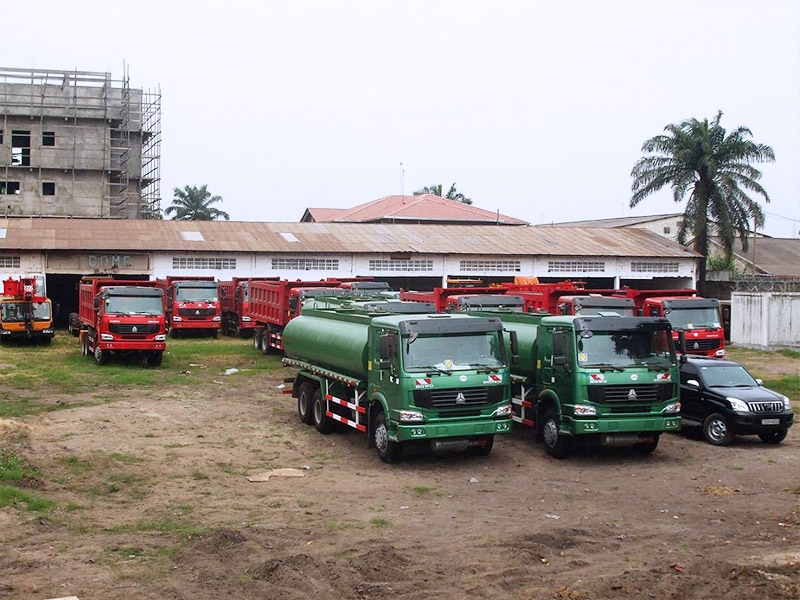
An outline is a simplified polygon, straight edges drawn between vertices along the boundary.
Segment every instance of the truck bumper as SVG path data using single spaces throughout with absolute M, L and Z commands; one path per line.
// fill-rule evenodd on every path
M 220 329 L 221 325 L 220 321 L 213 322 L 207 321 L 182 321 L 180 322 L 173 322 L 170 326 L 174 329 L 186 330 L 209 329 Z
M 54 335 L 54 331 L 51 327 L 46 329 L 34 330 L 29 331 L 24 329 L 14 330 L 4 329 L 0 331 L 0 335 L 5 339 L 33 339 L 52 338 Z
M 101 341 L 99 345 L 101 350 L 118 351 L 162 351 L 166 349 L 166 342 L 154 342 L 132 341 L 113 341 L 109 342 L 105 341 Z
M 626 433 L 649 432 L 681 431 L 681 419 L 679 415 L 674 416 L 656 416 L 625 418 L 585 419 L 570 419 L 565 422 L 566 430 L 563 432 L 572 435 Z
M 460 421 L 456 423 L 448 423 L 402 424 L 396 423 L 395 427 L 396 441 L 401 442 L 412 440 L 417 440 L 443 438 L 483 436 L 508 433 L 512 430 L 512 421 L 510 417 L 506 419 L 491 419 Z

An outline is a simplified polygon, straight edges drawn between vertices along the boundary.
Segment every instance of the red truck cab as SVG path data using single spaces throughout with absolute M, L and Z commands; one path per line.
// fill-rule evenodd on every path
M 161 364 L 166 344 L 165 320 L 163 291 L 155 286 L 155 282 L 134 280 L 128 281 L 108 279 L 93 278 L 82 280 L 79 285 L 79 336 L 82 352 L 86 356 L 93 356 L 98 364 L 108 364 L 112 353 L 121 355 L 144 354 L 148 365 L 157 366 Z
M 213 336 L 217 336 L 221 326 L 221 314 L 217 283 L 213 277 L 199 276 L 194 277 L 184 276 L 170 276 L 156 280 L 156 286 L 164 291 L 165 305 L 165 311 L 167 319 L 167 327 L 173 337 L 177 337 L 180 332 L 195 331 L 209 333 Z

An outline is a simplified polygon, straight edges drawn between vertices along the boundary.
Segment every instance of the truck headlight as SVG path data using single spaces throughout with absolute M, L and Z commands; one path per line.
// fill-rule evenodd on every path
M 166 335 L 164 334 L 159 334 L 154 337 L 154 341 L 165 341 L 166 339 Z
M 749 409 L 748 405 L 743 401 L 737 398 L 731 397 L 726 397 L 726 400 L 729 402 L 732 409 L 733 410 L 738 413 L 748 413 Z
M 420 411 L 402 410 L 399 413 L 399 418 L 400 422 L 408 423 L 417 422 L 423 422 L 424 420 L 423 414 Z
M 242 316 L 241 318 L 242 322 L 249 322 L 251 321 L 251 317 L 247 316 Z
M 103 341 L 113 341 L 115 337 L 111 334 L 105 333 L 101 333 L 100 338 Z
M 681 404 L 678 402 L 669 404 L 661 411 L 665 414 L 678 414 L 681 409 Z
M 172 322 L 180 322 L 182 321 L 182 317 L 178 316 L 173 316 L 172 320 L 174 321 Z
M 211 321 L 218 322 L 221 320 L 220 316 L 214 316 Z
M 718 358 L 723 358 L 725 355 L 725 351 L 724 349 L 720 349 L 715 352 L 715 356 Z
M 597 410 L 595 406 L 587 405 L 575 405 L 573 412 L 574 416 L 597 416 Z
M 508 416 L 512 415 L 513 409 L 512 404 L 505 404 L 497 408 L 495 412 L 495 416 Z

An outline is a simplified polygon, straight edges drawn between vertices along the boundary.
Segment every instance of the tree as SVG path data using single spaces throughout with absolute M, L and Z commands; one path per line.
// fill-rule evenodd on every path
M 442 184 L 439 184 L 431 186 L 427 186 L 414 192 L 414 195 L 431 194 L 446 198 L 470 205 L 472 204 L 472 200 L 466 197 L 461 193 L 456 191 L 456 184 L 454 181 L 446 195 L 442 195 L 443 188 Z
M 198 188 L 186 185 L 184 189 L 174 188 L 173 204 L 164 210 L 165 215 L 175 214 L 174 220 L 190 220 L 207 221 L 219 219 L 229 220 L 229 214 L 210 205 L 222 201 L 221 196 L 212 196 L 205 184 Z
M 745 192 L 749 191 L 763 196 L 765 201 L 769 203 L 769 195 L 758 182 L 762 173 L 750 165 L 754 162 L 775 162 L 774 150 L 770 147 L 750 141 L 751 131 L 745 127 L 739 127 L 728 134 L 720 124 L 722 113 L 720 110 L 710 124 L 708 120 L 687 119 L 678 125 L 670 124 L 664 128 L 667 133 L 649 139 L 642 145 L 642 151 L 652 155 L 639 158 L 631 173 L 633 180 L 630 207 L 636 206 L 640 201 L 666 186 L 671 186 L 674 202 L 682 202 L 688 194 L 688 199 L 677 235 L 678 242 L 686 245 L 688 234 L 693 235 L 695 250 L 703 256 L 699 267 L 698 286 L 702 294 L 705 287 L 710 228 L 718 235 L 726 256 L 726 261 L 730 259 L 736 237 L 740 237 L 744 251 L 748 248 L 749 220 L 753 222 L 753 231 L 764 225 L 764 215 L 759 204 Z

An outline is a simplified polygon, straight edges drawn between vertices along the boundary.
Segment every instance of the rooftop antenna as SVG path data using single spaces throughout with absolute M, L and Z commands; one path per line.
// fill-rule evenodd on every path
M 401 176 L 401 196 L 403 199 L 403 203 L 405 203 L 404 195 L 404 173 L 405 173 L 404 169 L 403 164 L 404 163 L 400 162 Z

